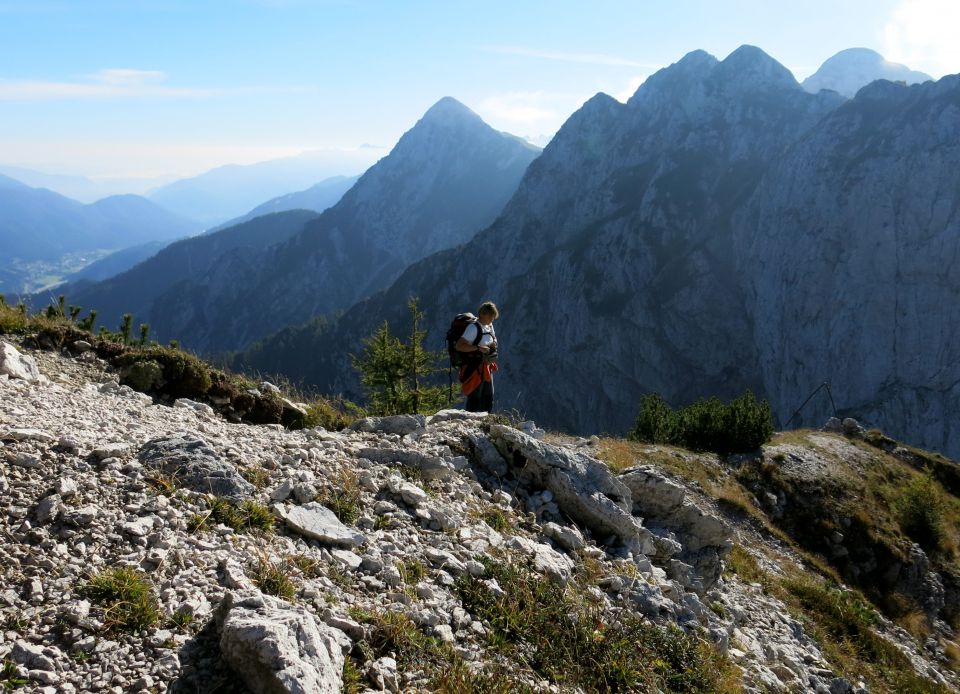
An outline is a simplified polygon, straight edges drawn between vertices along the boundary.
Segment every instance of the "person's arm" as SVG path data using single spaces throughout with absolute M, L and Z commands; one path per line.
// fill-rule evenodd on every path
M 461 337 L 456 344 L 456 350 L 463 352 L 476 352 L 478 351 L 484 353 L 489 351 L 489 347 L 481 347 L 478 345 L 473 345 L 472 342 Z
M 459 339 L 455 346 L 458 351 L 467 353 L 474 352 L 486 353 L 490 348 L 482 348 L 472 343 L 476 340 L 478 335 L 479 327 L 473 324 L 467 326 L 463 334 Z

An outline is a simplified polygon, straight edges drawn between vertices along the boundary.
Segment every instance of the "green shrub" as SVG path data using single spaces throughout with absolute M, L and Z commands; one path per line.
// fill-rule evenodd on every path
M 678 422 L 674 412 L 657 392 L 646 396 L 642 399 L 640 410 L 631 438 L 648 443 L 673 443 L 676 439 L 676 429 Z
M 29 683 L 29 680 L 23 678 L 18 675 L 18 670 L 17 665 L 13 660 L 5 659 L 2 663 L 2 667 L 0 667 L 0 687 L 5 691 L 11 691 Z
M 748 392 L 726 405 L 717 398 L 702 399 L 675 412 L 657 392 L 646 396 L 642 399 L 638 417 L 630 438 L 634 440 L 650 443 L 669 443 L 697 451 L 710 451 L 723 455 L 740 452 L 754 451 L 769 439 L 773 432 L 772 417 L 768 402 L 756 400 L 752 392 Z
M 157 346 L 129 351 L 116 356 L 115 365 L 127 370 L 138 362 L 154 362 L 162 367 L 163 383 L 158 391 L 174 397 L 186 397 L 196 399 L 203 397 L 211 387 L 213 381 L 210 367 L 194 355 L 175 349 Z
M 160 388 L 163 383 L 163 367 L 157 362 L 150 359 L 135 362 L 121 371 L 120 378 L 123 383 L 140 392 L 152 392 Z
M 330 431 L 339 431 L 350 425 L 355 420 L 351 415 L 337 408 L 335 404 L 325 399 L 321 399 L 312 403 L 308 408 L 304 424 L 306 428 L 321 427 Z
M 941 547 L 946 533 L 945 520 L 945 501 L 937 483 L 928 475 L 914 478 L 895 502 L 895 508 L 902 530 L 926 550 L 935 550 Z
M 159 606 L 145 575 L 126 566 L 107 569 L 92 577 L 80 591 L 88 597 L 105 607 L 104 621 L 108 629 L 117 629 L 133 632 L 144 631 L 156 623 L 160 616 Z

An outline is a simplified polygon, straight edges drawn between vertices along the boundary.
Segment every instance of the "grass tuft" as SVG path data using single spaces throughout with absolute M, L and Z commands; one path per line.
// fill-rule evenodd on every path
M 158 602 L 145 575 L 138 571 L 127 567 L 117 567 L 102 571 L 91 578 L 82 588 L 82 593 L 104 606 L 104 620 L 108 630 L 119 630 L 131 632 L 142 632 L 154 625 L 160 617 Z
M 253 582 L 266 594 L 275 596 L 288 601 L 292 601 L 296 594 L 297 587 L 291 579 L 292 567 L 285 561 L 273 561 L 264 556 L 260 556 L 252 567 L 250 577 Z
M 361 491 L 356 473 L 349 471 L 341 471 L 331 487 L 326 488 L 317 495 L 316 500 L 331 510 L 342 523 L 349 524 L 356 522 L 360 515 L 360 507 Z

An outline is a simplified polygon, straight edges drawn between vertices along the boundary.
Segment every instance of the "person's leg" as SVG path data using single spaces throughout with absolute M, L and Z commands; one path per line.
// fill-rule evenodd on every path
M 493 406 L 494 387 L 492 380 L 483 382 L 478 390 L 481 391 L 480 400 L 480 411 L 492 412 Z
M 466 411 L 471 412 L 478 412 L 483 411 L 481 395 L 483 391 L 483 383 L 467 396 L 466 405 Z

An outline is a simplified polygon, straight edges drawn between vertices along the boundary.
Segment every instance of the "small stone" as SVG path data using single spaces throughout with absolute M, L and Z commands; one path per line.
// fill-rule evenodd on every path
M 39 502 L 36 511 L 36 518 L 41 523 L 47 523 L 55 519 L 60 513 L 62 508 L 61 497 L 56 493 L 46 497 Z

